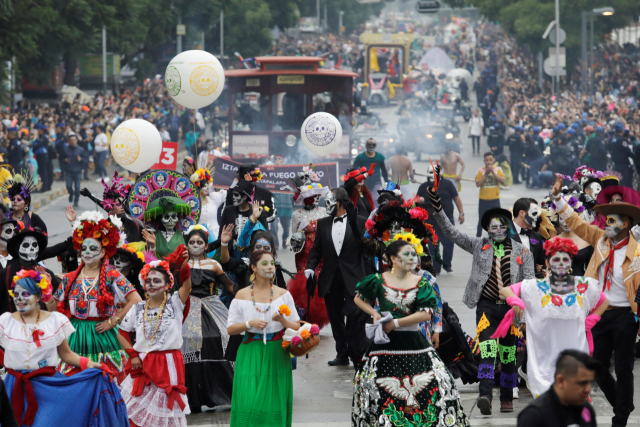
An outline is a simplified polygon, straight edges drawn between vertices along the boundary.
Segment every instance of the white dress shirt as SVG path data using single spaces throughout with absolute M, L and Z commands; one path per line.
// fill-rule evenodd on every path
M 609 290 L 604 288 L 604 293 L 608 300 L 611 306 L 620 307 L 629 307 L 630 303 L 627 294 L 623 278 L 623 272 L 622 265 L 625 258 L 628 245 L 614 251 L 614 263 L 611 282 L 611 286 Z M 606 279 L 605 273 L 607 261 L 604 261 L 599 268 L 599 280 L 600 290 L 604 287 Z
M 347 221 L 346 214 L 340 217 L 344 219 L 340 222 L 334 222 L 332 228 L 332 238 L 337 255 L 340 256 L 341 250 L 344 240 L 346 231 Z
M 530 243 L 529 236 L 520 234 L 520 230 L 523 229 L 514 222 L 513 224 L 516 231 L 519 235 L 521 241 L 524 246 L 529 250 L 530 250 Z
M 6 257 L 2 255 L 0 255 L 0 265 L 3 267 L 1 268 L 6 268 L 7 262 L 12 259 L 12 257 L 9 253 Z

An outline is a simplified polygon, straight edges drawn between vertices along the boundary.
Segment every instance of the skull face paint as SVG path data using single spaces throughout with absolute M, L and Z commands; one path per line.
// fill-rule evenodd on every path
M 427 178 L 428 181 L 433 182 L 435 173 L 434 174 L 434 169 L 433 167 L 429 165 L 427 168 L 426 174 Z
M 15 195 L 15 196 L 11 198 L 12 206 L 12 210 L 15 212 L 20 212 L 24 210 L 26 206 L 26 203 L 23 197 L 19 195 Z
M 562 277 L 569 274 L 570 270 L 571 270 L 572 260 L 569 254 L 565 252 L 558 252 L 549 258 L 549 265 L 552 273 L 558 277 Z
M 178 221 L 178 214 L 174 212 L 169 212 L 171 213 L 167 213 L 163 214 L 161 221 L 163 225 L 167 231 L 173 231 Z
M 404 245 L 401 249 L 398 255 L 397 259 L 399 263 L 395 265 L 400 268 L 405 272 L 410 272 L 415 268 L 417 258 L 417 254 L 413 246 L 409 245 Z
M 397 221 L 393 221 L 391 224 L 389 231 L 389 234 L 392 239 L 398 234 L 402 232 L 402 228 L 398 222 Z
M 255 244 L 254 251 L 263 250 L 271 252 L 272 250 L 271 244 L 268 240 L 264 239 L 260 238 L 262 239 L 257 239 Z
M 30 262 L 36 262 L 39 252 L 39 246 L 37 241 L 35 237 L 31 236 L 25 236 L 23 240 L 18 249 L 19 255 L 22 260 Z
M 369 154 L 374 154 L 377 146 L 376 142 L 372 141 L 367 141 L 366 144 L 366 152 Z
M 119 254 L 115 254 L 111 259 L 112 262 L 114 266 L 117 271 L 121 272 L 131 265 L 130 261 L 129 260 L 126 256 Z
M 337 213 L 337 201 L 333 192 L 330 192 L 325 199 L 325 203 L 326 211 L 327 214 L 333 216 Z
M 245 201 L 247 197 L 243 194 L 238 191 L 233 191 L 232 194 L 232 205 L 237 207 Z
M 262 257 L 253 268 L 256 276 L 270 280 L 275 276 L 275 261 L 271 255 L 266 254 L 262 256 Z
M 188 250 L 191 255 L 197 257 L 201 256 L 205 250 L 205 242 L 201 236 L 197 234 L 193 234 L 190 238 L 188 242 Z
M 540 208 L 539 208 L 537 204 L 531 203 L 528 211 L 525 215 L 525 221 L 535 229 L 537 228 L 541 218 L 540 214 L 541 214 Z
M 596 182 L 592 182 L 585 190 L 585 192 L 590 191 L 591 193 L 591 197 L 595 200 L 596 200 L 599 194 L 602 189 L 601 184 L 600 184 Z
M 85 238 L 82 244 L 81 253 L 81 257 L 83 261 L 86 265 L 94 265 L 100 262 L 102 251 L 102 247 L 101 243 L 97 240 L 92 238 Z
M 17 230 L 16 226 L 12 223 L 6 223 L 2 225 L 0 235 L 0 248 L 6 251 L 8 242 L 11 238 L 17 234 Z
M 621 215 L 617 214 L 611 214 L 607 216 L 605 231 L 606 236 L 610 238 L 614 238 L 614 237 L 619 235 L 623 229 L 623 223 L 628 220 Z
M 35 308 L 38 302 L 36 295 L 33 295 L 20 285 L 16 285 L 13 291 L 14 295 L 13 300 L 15 305 L 18 312 L 24 315 L 28 313 Z
M 158 271 L 150 270 L 145 281 L 144 286 L 146 292 L 148 292 L 150 297 L 154 297 L 160 295 L 165 292 L 165 286 L 167 285 L 163 274 Z
M 491 218 L 488 231 L 490 235 L 495 242 L 502 242 L 507 238 L 508 224 L 503 224 L 500 218 L 495 217 Z

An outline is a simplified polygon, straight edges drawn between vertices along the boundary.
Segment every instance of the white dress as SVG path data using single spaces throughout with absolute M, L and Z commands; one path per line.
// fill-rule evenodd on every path
M 555 363 L 560 352 L 567 349 L 573 349 L 589 353 L 588 343 L 586 338 L 585 319 L 596 306 L 600 297 L 599 282 L 593 278 L 576 276 L 574 292 L 564 295 L 552 294 L 548 282 L 544 280 L 528 279 L 521 282 L 520 297 L 525 305 L 525 315 L 527 342 L 527 371 L 529 387 L 532 395 L 536 397 L 546 392 L 554 381 Z
M 281 323 L 272 320 L 272 316 L 277 312 L 280 305 L 287 305 L 291 311 L 291 315 L 285 317 L 292 322 L 296 322 L 300 320 L 296 310 L 292 295 L 287 291 L 284 295 L 272 301 L 270 309 L 266 310 L 270 305 L 267 303 L 256 303 L 256 306 L 264 312 L 258 312 L 251 300 L 244 300 L 234 299 L 231 304 L 227 321 L 227 327 L 235 324 L 242 323 L 255 319 L 263 320 L 268 322 L 266 328 L 262 330 L 252 327 L 248 331 L 254 334 L 266 334 L 275 333 L 285 329 Z
M 219 235 L 219 225 L 217 217 L 218 209 L 224 202 L 226 198 L 227 192 L 226 190 L 219 190 L 221 191 L 213 192 L 207 196 L 208 203 L 203 205 L 200 218 L 198 223 L 206 226 L 210 232 L 212 236 L 215 236 L 213 240 Z

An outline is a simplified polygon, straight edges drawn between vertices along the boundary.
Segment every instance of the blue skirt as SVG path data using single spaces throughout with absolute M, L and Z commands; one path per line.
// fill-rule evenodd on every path
M 54 376 L 49 377 L 43 376 L 35 377 L 30 380 L 33 388 L 38 407 L 32 427 L 61 427 L 78 426 L 101 427 L 124 427 L 129 426 L 126 406 L 119 390 L 115 384 L 98 369 L 88 369 L 69 377 L 57 372 Z M 8 373 L 4 381 L 10 403 L 11 401 L 16 378 Z M 23 417 L 27 410 L 27 401 L 25 392 L 24 410 Z

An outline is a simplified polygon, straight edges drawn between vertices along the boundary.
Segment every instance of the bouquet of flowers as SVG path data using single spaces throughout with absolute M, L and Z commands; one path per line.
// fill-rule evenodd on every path
M 284 349 L 289 351 L 294 357 L 300 357 L 306 355 L 317 347 L 320 341 L 319 332 L 320 331 L 318 325 L 314 324 L 310 324 L 305 322 L 297 331 L 287 328 L 284 335 L 282 345 Z

